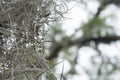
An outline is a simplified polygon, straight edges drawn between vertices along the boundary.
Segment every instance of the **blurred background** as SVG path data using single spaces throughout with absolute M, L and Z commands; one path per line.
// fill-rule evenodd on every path
M 56 74 L 62 74 L 63 64 L 64 62 L 63 79 L 64 80 L 119 80 L 120 78 L 119 76 L 120 72 L 120 40 L 120 12 L 120 1 L 118 0 L 75 0 L 77 1 L 72 0 L 70 1 L 66 1 L 66 4 L 68 9 L 67 13 L 64 14 L 64 18 L 53 26 L 52 26 L 50 31 L 52 32 L 54 36 L 52 36 L 53 40 L 50 47 L 50 54 L 49 59 L 54 61 L 54 57 L 57 61 L 64 60 L 60 64 L 56 65 L 56 70 L 57 68 Z

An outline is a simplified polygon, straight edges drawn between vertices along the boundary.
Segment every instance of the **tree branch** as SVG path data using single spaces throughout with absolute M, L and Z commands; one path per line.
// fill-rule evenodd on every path
M 79 38 L 75 40 L 74 41 L 70 39 L 64 40 L 61 41 L 63 42 L 55 42 L 54 44 L 54 41 L 52 46 L 51 44 L 50 50 L 50 54 L 47 58 L 47 60 L 51 60 L 52 59 L 57 58 L 57 57 L 59 53 L 62 49 L 63 48 L 73 46 L 77 46 L 81 47 L 82 46 L 89 45 L 90 42 L 93 41 L 96 43 L 105 43 L 109 44 L 111 42 L 115 41 L 120 40 L 120 36 L 106 36 L 104 37 L 96 37 L 98 38 L 92 37 L 88 38 L 84 37 Z

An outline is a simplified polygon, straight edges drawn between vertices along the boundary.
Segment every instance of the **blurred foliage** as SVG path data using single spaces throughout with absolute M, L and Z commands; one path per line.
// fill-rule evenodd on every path
M 83 32 L 83 35 L 86 37 L 96 37 L 105 36 L 109 36 L 114 35 L 113 27 L 107 24 L 106 23 L 106 18 L 101 19 L 100 17 L 95 17 L 91 19 L 90 19 L 88 23 L 82 26 L 82 28 L 81 28 Z M 112 33 L 112 31 L 113 31 L 113 32 Z
M 91 66 L 81 67 L 83 66 L 78 63 L 79 58 L 77 52 L 79 52 L 78 50 L 79 50 L 87 45 L 80 46 L 79 48 L 77 51 L 76 47 L 78 48 L 78 46 L 74 47 L 72 46 L 67 46 L 63 47 L 60 51 L 60 55 L 62 51 L 62 57 L 66 59 L 70 64 L 71 67 L 69 71 L 65 74 L 64 75 L 63 79 L 65 80 L 69 79 L 68 76 L 79 75 L 77 70 L 79 70 L 80 69 L 76 69 L 76 65 L 79 65 L 79 68 L 83 70 L 88 77 L 88 80 L 111 80 L 113 75 L 116 74 L 117 70 L 119 73 L 120 66 L 116 64 L 120 64 L 119 63 L 115 63 L 120 61 L 116 59 L 118 58 L 113 57 L 111 58 L 105 55 L 98 49 L 96 49 L 96 47 L 98 48 L 98 46 L 102 43 L 99 43 L 95 44 L 94 41 L 92 42 L 90 42 L 90 44 L 86 46 L 89 47 L 93 48 L 97 55 L 93 55 L 90 59 L 90 61 L 89 59 L 92 68 L 88 68 Z M 97 16 L 92 15 L 94 16 L 88 20 L 89 21 L 80 26 L 80 27 L 76 32 L 75 30 L 75 34 L 71 36 L 67 36 L 63 31 L 59 25 L 54 26 L 51 30 L 54 32 L 54 37 L 58 36 L 56 35 L 60 35 L 57 39 L 61 38 L 60 39 L 58 42 L 64 43 L 64 41 L 71 40 L 75 40 L 75 38 L 74 38 L 77 32 L 78 32 L 82 31 L 83 33 L 82 37 L 89 38 L 95 37 L 96 38 L 103 37 L 107 37 L 116 36 L 114 29 L 114 26 L 111 25 L 106 22 L 108 18 L 113 18 L 114 16 L 114 14 L 111 14 L 103 17 Z M 87 56 L 89 52 L 87 53 L 83 53 Z M 104 8 L 101 8 L 104 10 L 106 6 L 105 4 Z M 100 62 L 97 62 L 98 59 L 100 59 Z M 115 62 L 114 62 L 111 60 L 115 59 Z M 101 5 L 101 1 L 103 0 L 99 0 Z M 111 3 L 110 1 L 109 5 Z M 113 2 L 112 2 L 113 4 L 115 3 Z M 73 50 L 75 51 L 72 51 Z

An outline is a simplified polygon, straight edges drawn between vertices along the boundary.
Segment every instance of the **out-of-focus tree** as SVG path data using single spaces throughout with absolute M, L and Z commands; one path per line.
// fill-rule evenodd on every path
M 116 57 L 110 57 L 104 54 L 104 52 L 99 48 L 101 44 L 108 45 L 109 45 L 112 43 L 116 44 L 116 42 L 120 40 L 120 36 L 117 36 L 117 35 L 114 29 L 115 25 L 114 26 L 107 23 L 106 22 L 108 19 L 113 17 L 113 13 L 112 13 L 109 15 L 103 16 L 101 18 L 102 13 L 110 7 L 110 5 L 113 5 L 119 9 L 120 3 L 120 1 L 118 0 L 91 0 L 90 2 L 95 1 L 99 3 L 99 6 L 95 14 L 92 13 L 88 11 L 89 13 L 88 21 L 80 26 L 78 29 L 76 29 L 72 35 L 67 36 L 60 26 L 62 26 L 58 23 L 56 23 L 55 26 L 52 26 L 51 32 L 53 36 L 52 35 L 52 40 L 51 45 L 49 49 L 50 54 L 49 55 L 47 58 L 49 60 L 54 60 L 54 59 L 58 60 L 60 58 L 61 54 L 63 58 L 69 62 L 71 66 L 70 65 L 71 69 L 68 72 L 63 75 L 63 79 L 65 80 L 69 80 L 71 76 L 77 75 L 77 72 L 82 69 L 88 77 L 89 79 L 87 80 L 113 80 L 111 79 L 118 80 L 120 79 L 120 78 L 116 79 L 113 78 L 115 77 L 113 76 L 117 74 L 117 71 L 119 74 L 120 65 L 119 67 L 119 62 L 120 60 L 118 56 Z M 81 54 L 78 52 L 82 49 L 86 47 L 90 48 L 95 51 L 96 54 L 91 57 L 90 62 L 93 66 L 90 69 L 85 67 L 79 66 L 79 69 L 75 67 L 79 65 L 80 65 L 79 62 L 80 59 L 79 58 Z M 88 9 L 87 2 L 89 5 L 89 0 L 81 0 L 81 6 L 83 6 L 84 5 Z M 79 33 L 83 32 L 82 36 L 78 34 Z M 86 56 L 90 54 L 85 53 L 83 53 L 87 55 Z M 111 54 L 112 52 L 108 53 Z M 87 10 L 86 8 L 85 10 Z M 79 16 L 78 18 L 80 18 Z M 77 36 L 79 35 L 79 37 Z M 82 74 L 81 72 L 80 74 Z M 68 25 L 69 27 L 69 24 Z M 84 64 L 84 61 L 83 62 Z

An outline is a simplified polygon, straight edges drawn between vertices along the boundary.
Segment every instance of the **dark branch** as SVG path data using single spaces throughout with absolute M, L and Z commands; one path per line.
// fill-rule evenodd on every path
M 75 41 L 76 44 L 82 44 L 83 46 L 88 43 L 92 41 L 94 41 L 96 43 L 107 43 L 107 44 L 113 41 L 115 41 L 120 40 L 120 36 L 110 36 L 108 37 L 100 37 L 96 38 L 92 37 L 90 38 L 86 38 L 82 37 L 82 39 L 80 38 Z
M 119 7 L 120 7 L 120 0 L 102 0 L 99 7 L 97 12 L 96 12 L 95 16 L 99 16 L 102 11 L 110 4 L 113 4 Z
M 115 41 L 120 40 L 120 36 L 108 36 L 110 37 L 106 36 L 108 37 L 100 37 L 96 38 L 92 37 L 90 38 L 82 37 L 77 39 L 73 41 L 74 40 L 69 40 L 71 39 L 64 41 L 66 40 L 62 40 L 62 42 L 56 43 L 58 42 L 54 43 L 53 44 L 50 49 L 50 55 L 46 58 L 49 60 L 56 58 L 57 58 L 57 57 L 59 53 L 62 49 L 63 48 L 73 46 L 77 46 L 82 47 L 80 46 L 90 45 L 88 44 L 92 41 L 96 43 L 104 43 L 109 44 L 111 42 Z

